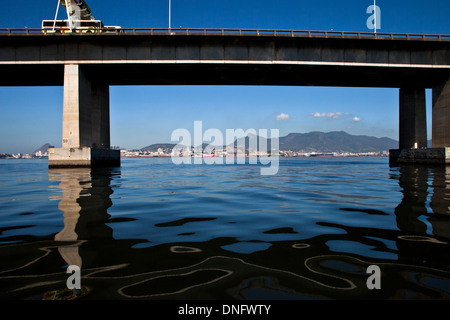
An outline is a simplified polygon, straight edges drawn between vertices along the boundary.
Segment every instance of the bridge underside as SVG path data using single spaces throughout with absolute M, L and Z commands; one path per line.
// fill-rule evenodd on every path
M 341 66 L 337 65 L 315 64 L 296 65 L 288 64 L 247 64 L 235 62 L 217 64 L 204 63 L 135 63 L 113 64 L 107 63 L 93 64 L 80 64 L 88 77 L 104 82 L 109 85 L 220 85 L 305 86 L 350 87 L 365 87 L 398 88 L 406 87 L 431 88 L 446 81 L 449 76 L 440 69 L 426 68 L 415 70 L 405 67 Z M 9 77 L 0 77 L 0 86 L 64 86 L 64 64 L 54 64 L 50 65 L 40 64 L 22 64 L 20 65 L 0 65 L 0 73 Z
M 49 166 L 72 166 L 119 165 L 120 161 L 118 151 L 110 150 L 109 103 L 109 85 L 232 85 L 370 87 L 399 88 L 400 132 L 398 150 L 391 150 L 390 157 L 391 163 L 450 163 L 450 54 L 449 41 L 433 40 L 385 40 L 275 37 L 225 36 L 172 36 L 131 35 L 17 36 L 3 36 L 0 48 L 0 74 L 9 76 L 0 77 L 0 86 L 64 86 L 63 135 L 62 148 L 52 150 L 49 160 Z M 425 100 L 425 89 L 433 89 L 432 126 L 432 148 L 427 148 L 427 138 Z
M 244 65 L 236 65 L 232 67 L 199 65 L 195 68 L 191 65 L 162 65 L 122 67 L 114 73 L 103 65 L 85 66 L 73 64 L 64 66 L 64 95 L 63 140 L 62 148 L 53 150 L 49 160 L 49 167 L 63 167 L 105 165 L 120 166 L 120 156 L 118 151 L 110 150 L 109 105 L 109 85 L 133 84 L 138 85 L 275 85 L 330 86 L 337 83 L 339 77 L 341 86 L 356 86 L 355 79 L 361 79 L 362 75 L 368 76 L 369 71 L 363 68 L 346 73 L 338 67 L 299 67 L 273 66 L 269 68 Z M 438 73 L 430 79 L 432 72 L 422 73 L 400 73 L 390 74 L 390 70 L 386 70 L 386 74 L 373 75 L 381 78 L 376 83 L 372 80 L 358 81 L 359 85 L 374 86 L 383 82 L 385 87 L 401 85 L 399 93 L 400 126 L 399 150 L 390 150 L 390 164 L 407 163 L 450 164 L 450 131 L 447 127 L 450 122 L 450 78 L 445 79 Z M 433 94 L 433 109 L 432 148 L 427 148 L 427 128 L 425 94 L 426 87 L 431 84 Z M 95 79 L 95 74 L 102 74 L 107 83 Z M 147 76 L 136 77 L 136 73 Z
M 272 65 L 226 64 L 220 65 L 203 63 L 169 64 L 141 64 L 134 63 L 121 65 L 101 64 L 80 65 L 76 64 L 44 66 L 40 65 L 0 66 L 0 73 L 13 75 L 8 79 L 0 78 L 0 85 L 57 86 L 64 85 L 63 147 L 52 151 L 49 161 L 49 167 L 58 167 L 120 165 L 120 156 L 118 151 L 110 150 L 109 133 L 109 85 L 250 85 L 273 86 L 327 86 L 400 88 L 400 97 L 399 150 L 390 150 L 390 164 L 405 163 L 426 163 L 441 164 L 450 163 L 450 83 L 449 78 L 440 70 L 380 67 L 376 69 L 362 66 L 358 67 L 319 65 Z M 431 88 L 433 92 L 432 123 L 432 148 L 427 148 L 427 135 L 425 93 L 426 88 Z

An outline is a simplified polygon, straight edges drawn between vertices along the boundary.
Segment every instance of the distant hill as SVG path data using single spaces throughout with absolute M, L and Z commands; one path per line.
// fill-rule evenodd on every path
M 286 136 L 279 138 L 279 148 L 282 152 L 290 150 L 296 152 L 349 152 L 358 153 L 383 151 L 398 148 L 398 141 L 388 138 L 380 138 L 362 135 L 352 135 L 342 131 L 337 131 L 328 133 L 320 132 L 298 133 L 291 133 Z M 168 143 L 158 143 L 142 148 L 141 151 L 156 152 L 159 148 L 171 151 L 176 144 Z M 245 144 L 248 148 L 249 137 L 245 137 Z M 267 145 L 270 151 L 270 138 Z M 236 144 L 239 139 L 234 142 L 235 147 Z M 203 147 L 208 146 L 205 143 Z
M 360 135 L 352 135 L 342 131 L 325 133 L 321 132 L 299 133 L 291 133 L 284 137 L 280 137 L 279 146 L 280 150 L 285 150 L 309 152 L 352 152 L 356 153 L 371 152 L 375 152 L 398 148 L 398 141 L 388 138 L 382 138 Z
M 167 143 L 159 143 L 157 144 L 153 144 L 140 149 L 140 151 L 147 152 L 157 152 L 159 148 L 163 149 L 164 150 L 172 150 L 176 145 L 177 144 Z
M 37 151 L 41 151 L 42 154 L 46 153 L 50 147 L 54 147 L 48 143 L 47 143 L 45 144 L 33 152 L 34 153 L 39 152 Z

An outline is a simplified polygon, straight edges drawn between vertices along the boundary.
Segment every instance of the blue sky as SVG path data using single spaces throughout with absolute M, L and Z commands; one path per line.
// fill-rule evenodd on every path
M 203 129 L 214 128 L 224 130 L 228 128 L 280 129 L 280 134 L 285 135 L 291 132 L 328 131 L 342 130 L 351 133 L 398 139 L 398 89 L 367 88 L 280 87 L 234 86 L 131 86 L 127 87 L 111 87 L 111 144 L 131 149 L 159 142 L 169 142 L 172 131 L 178 128 L 192 129 L 194 120 L 203 120 Z M 273 0 L 218 1 L 214 0 L 172 0 L 172 27 L 288 29 L 307 30 L 368 31 L 366 21 L 369 16 L 365 11 L 374 0 L 329 1 Z M 62 113 L 63 87 L 0 87 L 0 152 L 31 152 L 47 142 L 60 148 L 62 136 Z M 381 10 L 381 32 L 450 34 L 450 0 L 410 1 L 377 0 Z M 86 0 L 95 18 L 102 20 L 107 25 L 119 25 L 123 27 L 164 28 L 168 26 L 168 0 L 123 1 L 113 0 Z M 42 20 L 54 18 L 57 0 L 30 1 L 26 0 L 16 0 L 4 3 L 0 15 L 0 28 L 39 28 Z M 427 90 L 428 123 L 431 123 L 431 92 Z M 60 10 L 59 18 L 64 18 L 64 11 Z

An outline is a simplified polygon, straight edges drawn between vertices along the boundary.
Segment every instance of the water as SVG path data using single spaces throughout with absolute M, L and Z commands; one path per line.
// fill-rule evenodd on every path
M 450 167 L 407 166 L 390 168 L 387 158 L 299 158 L 281 159 L 279 173 L 274 176 L 261 176 L 259 165 L 175 165 L 167 158 L 123 159 L 121 168 L 103 169 L 48 169 L 47 160 L 0 160 L 0 299 L 75 299 L 73 291 L 66 289 L 66 270 L 69 265 L 80 265 L 82 290 L 75 293 L 78 299 L 318 299 L 450 299 Z M 369 290 L 366 283 L 369 276 L 366 272 L 369 265 L 377 265 L 381 271 L 381 289 Z

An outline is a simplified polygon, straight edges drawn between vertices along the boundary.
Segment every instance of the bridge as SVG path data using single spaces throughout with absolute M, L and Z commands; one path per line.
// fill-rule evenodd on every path
M 278 30 L 206 29 L 137 29 L 101 30 L 91 33 L 76 33 L 44 34 L 42 29 L 0 29 L 0 86 L 64 86 L 62 148 L 52 149 L 49 158 L 49 167 L 120 165 L 120 158 L 118 150 L 110 150 L 109 85 L 244 85 L 291 86 L 383 87 L 399 89 L 399 149 L 390 151 L 390 162 L 439 163 L 450 163 L 450 35 L 401 34 Z M 427 148 L 425 89 L 432 89 L 432 148 Z

